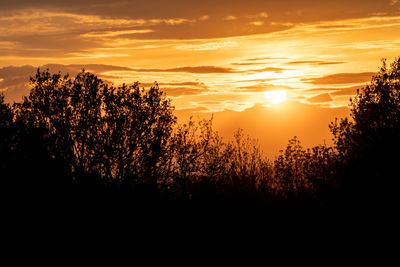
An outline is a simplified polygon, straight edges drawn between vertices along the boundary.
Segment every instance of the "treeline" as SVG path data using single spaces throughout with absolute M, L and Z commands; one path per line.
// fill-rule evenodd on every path
M 77 204 L 92 199 L 108 199 L 96 204 L 123 206 L 125 210 L 134 209 L 176 209 L 189 212 L 208 211 L 255 211 L 256 216 L 265 216 L 276 219 L 303 222 L 313 221 L 334 223 L 361 215 L 363 219 L 378 216 L 382 219 L 394 206 L 398 193 L 400 138 L 400 58 L 387 67 L 385 60 L 379 72 L 370 83 L 360 90 L 351 102 L 351 117 L 335 121 L 330 126 L 334 141 L 334 147 L 322 145 L 308 149 L 303 148 L 297 138 L 293 138 L 275 161 L 270 161 L 263 156 L 256 142 L 239 130 L 234 135 L 234 142 L 225 142 L 212 127 L 212 120 L 190 121 L 185 124 L 178 124 L 170 101 L 156 84 L 148 90 L 141 89 L 138 83 L 116 87 L 108 85 L 93 74 L 83 71 L 73 78 L 38 70 L 35 76 L 31 78 L 32 91 L 22 102 L 11 105 L 4 102 L 4 97 L 0 96 L 0 169 L 2 193 L 21 197 L 40 198 L 45 196 L 47 201 L 63 201 Z

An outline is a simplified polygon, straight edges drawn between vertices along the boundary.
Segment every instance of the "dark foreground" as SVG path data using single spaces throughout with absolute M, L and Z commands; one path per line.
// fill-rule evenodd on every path
M 94 75 L 83 71 L 74 78 L 39 71 L 31 80 L 32 90 L 22 103 L 8 104 L 0 96 L 0 154 L 1 194 L 7 216 L 11 220 L 18 217 L 18 224 L 30 221 L 63 229 L 133 229 L 137 232 L 164 232 L 201 233 L 205 232 L 246 233 L 304 232 L 321 229 L 325 231 L 366 229 L 380 231 L 395 227 L 399 201 L 400 123 L 400 58 L 389 67 L 384 63 L 379 72 L 366 87 L 362 88 L 351 102 L 351 118 L 338 119 L 330 125 L 334 143 L 333 147 L 322 145 L 305 150 L 297 138 L 293 138 L 275 161 L 268 161 L 262 156 L 256 142 L 238 130 L 234 135 L 234 142 L 225 142 L 212 128 L 212 121 L 190 122 L 177 126 L 172 104 L 156 85 L 148 90 L 140 89 L 138 83 L 130 86 L 113 87 L 105 84 Z

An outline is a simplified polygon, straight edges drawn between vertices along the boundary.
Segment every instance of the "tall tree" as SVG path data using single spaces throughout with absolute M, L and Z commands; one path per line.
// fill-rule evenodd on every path
M 123 85 L 119 87 L 110 86 L 93 74 L 83 71 L 79 73 L 74 79 L 60 74 L 51 74 L 47 71 L 42 72 L 38 70 L 35 77 L 31 78 L 32 89 L 29 96 L 25 98 L 24 102 L 15 106 L 19 118 L 37 127 L 42 127 L 46 129 L 52 142 L 51 151 L 52 157 L 59 158 L 67 162 L 71 176 L 77 183 L 84 183 L 89 178 L 96 177 L 104 182 L 113 184 L 130 183 L 134 180 L 156 184 L 158 166 L 164 152 L 168 137 L 171 133 L 175 118 L 172 113 L 173 109 L 169 101 L 156 84 L 148 90 L 140 89 L 138 82 L 130 86 Z
M 395 195 L 394 190 L 398 190 L 399 179 L 396 175 L 398 172 L 397 165 L 400 159 L 400 58 L 398 58 L 388 67 L 384 59 L 378 73 L 374 76 L 369 84 L 357 91 L 357 95 L 351 101 L 351 119 L 337 120 L 331 124 L 331 130 L 334 136 L 335 147 L 345 167 L 343 178 L 354 196 L 359 194 L 363 195 L 362 199 L 379 200 L 391 198 Z

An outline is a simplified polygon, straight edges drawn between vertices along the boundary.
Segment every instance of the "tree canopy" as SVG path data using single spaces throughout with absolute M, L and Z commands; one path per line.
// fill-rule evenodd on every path
M 384 59 L 378 73 L 374 76 L 369 84 L 357 91 L 356 96 L 350 101 L 351 109 L 351 118 L 345 118 L 330 125 L 334 138 L 335 148 L 344 168 L 341 177 L 351 190 L 352 194 L 356 191 L 375 201 L 389 198 L 392 199 L 397 195 L 394 191 L 398 189 L 397 167 L 400 157 L 400 86 L 400 58 L 397 58 L 389 67 Z

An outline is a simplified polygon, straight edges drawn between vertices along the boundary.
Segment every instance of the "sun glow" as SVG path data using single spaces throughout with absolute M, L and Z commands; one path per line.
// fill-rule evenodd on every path
M 286 90 L 275 90 L 273 91 L 268 91 L 264 92 L 264 96 L 267 100 L 269 103 L 274 104 L 278 104 L 284 102 L 286 99 Z

